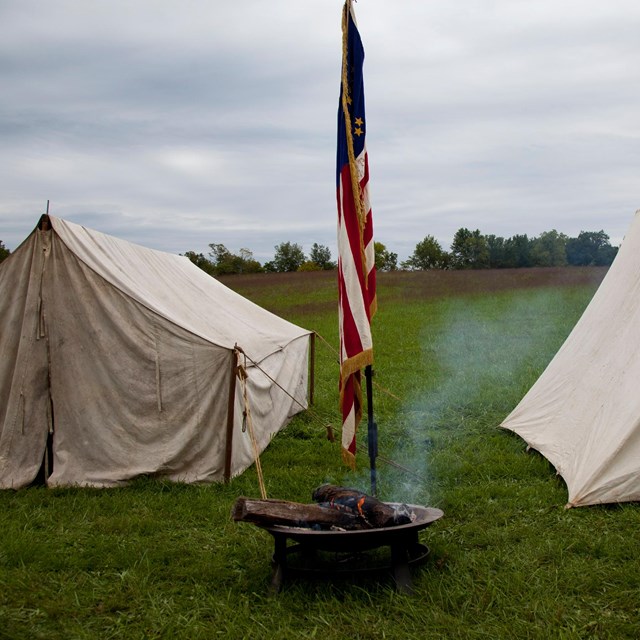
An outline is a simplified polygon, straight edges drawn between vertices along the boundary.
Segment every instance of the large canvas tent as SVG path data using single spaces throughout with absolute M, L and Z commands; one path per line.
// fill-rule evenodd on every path
M 576 506 L 640 500 L 640 212 L 638 212 L 612 265 L 584 313 L 562 346 L 541 376 L 501 426 L 515 432 L 550 461 L 565 481 L 568 489 L 568 506 Z
M 114 486 L 140 475 L 154 475 L 185 482 L 217 482 L 241 473 L 255 460 L 244 413 L 246 395 L 259 451 L 307 402 L 308 361 L 310 332 L 281 319 L 230 290 L 183 257 L 142 247 L 51 216 L 44 216 L 32 233 L 0 267 L 0 488 L 19 488 L 31 483 L 46 464 L 49 485 Z M 237 374 L 237 363 L 247 370 L 246 386 Z

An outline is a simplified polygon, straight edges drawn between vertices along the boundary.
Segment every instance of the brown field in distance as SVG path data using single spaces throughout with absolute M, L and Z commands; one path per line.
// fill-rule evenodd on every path
M 398 271 L 377 273 L 379 302 L 409 298 L 420 300 L 461 295 L 479 295 L 512 290 L 557 287 L 599 286 L 609 267 L 538 267 L 531 268 L 480 270 L 458 270 Z M 279 296 L 287 295 L 293 306 L 299 295 L 303 294 L 307 300 L 311 290 L 317 291 L 317 307 L 337 304 L 337 271 L 328 271 L 235 275 L 220 277 L 221 282 L 257 303 L 269 308 L 269 299 L 265 295 L 266 288 L 279 291 Z

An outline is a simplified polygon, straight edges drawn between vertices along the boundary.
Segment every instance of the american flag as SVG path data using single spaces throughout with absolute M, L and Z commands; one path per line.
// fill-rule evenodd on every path
M 368 192 L 369 170 L 365 141 L 366 133 L 365 107 L 362 72 L 364 51 L 357 28 L 351 0 L 346 0 L 343 11 L 343 55 L 340 100 L 338 112 L 337 161 L 339 323 L 340 343 L 340 405 L 342 413 L 342 452 L 344 461 L 351 467 L 355 467 L 356 433 L 362 414 L 361 369 L 373 363 L 373 348 L 370 322 L 376 308 L 375 273 L 375 259 L 372 216 Z

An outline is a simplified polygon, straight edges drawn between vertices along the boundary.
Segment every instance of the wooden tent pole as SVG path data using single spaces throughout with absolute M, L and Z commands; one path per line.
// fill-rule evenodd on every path
M 225 483 L 229 482 L 231 478 L 232 452 L 233 444 L 233 437 L 235 410 L 235 399 L 237 371 L 237 352 L 235 348 L 231 353 L 231 363 L 227 412 L 226 437 L 225 462 L 224 473 L 224 479 Z
M 308 393 L 309 399 L 309 405 L 314 405 L 315 385 L 315 367 L 316 345 L 316 333 L 313 331 L 310 335 L 310 346 L 309 369 L 309 389 Z

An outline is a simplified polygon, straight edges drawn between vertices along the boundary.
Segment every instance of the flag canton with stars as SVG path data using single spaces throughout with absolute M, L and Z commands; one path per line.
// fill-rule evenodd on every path
M 360 157 L 364 149 L 366 133 L 365 104 L 362 70 L 364 59 L 364 50 L 361 39 L 350 12 L 348 16 L 347 65 L 347 101 L 351 124 L 354 157 Z M 337 181 L 340 179 L 340 172 L 343 166 L 349 163 L 348 149 L 346 135 L 345 115 L 341 106 L 339 110 L 338 133 Z M 340 104 L 342 105 L 342 93 L 346 90 L 343 82 L 341 86 Z

